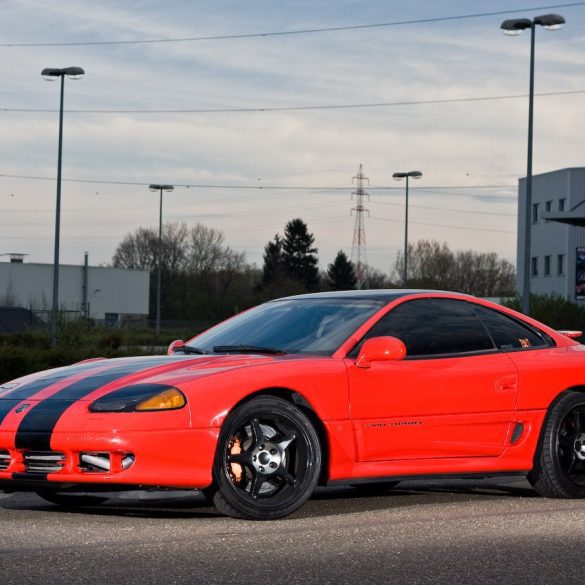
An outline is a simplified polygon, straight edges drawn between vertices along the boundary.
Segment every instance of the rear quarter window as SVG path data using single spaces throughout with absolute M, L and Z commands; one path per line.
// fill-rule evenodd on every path
M 475 306 L 475 311 L 484 323 L 494 341 L 497 348 L 501 350 L 529 349 L 534 348 L 550 347 L 555 345 L 554 340 L 547 334 L 529 326 L 512 317 L 491 309 L 480 306 Z

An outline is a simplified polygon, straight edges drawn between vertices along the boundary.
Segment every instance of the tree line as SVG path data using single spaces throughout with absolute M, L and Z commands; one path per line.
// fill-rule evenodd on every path
M 179 222 L 164 224 L 162 231 L 162 320 L 218 320 L 268 299 L 308 292 L 355 289 L 357 281 L 353 263 L 341 249 L 325 270 L 320 270 L 315 238 L 301 218 L 295 218 L 286 223 L 282 235 L 278 233 L 265 245 L 262 268 L 248 262 L 244 253 L 236 251 L 226 244 L 224 233 L 199 223 L 192 226 Z M 409 287 L 451 290 L 484 296 L 513 296 L 515 272 L 512 264 L 493 253 L 479 253 L 472 251 L 452 252 L 446 244 L 431 240 L 422 240 L 409 246 Z M 158 230 L 142 227 L 126 235 L 116 248 L 112 261 L 114 267 L 150 270 L 152 275 L 150 285 L 150 314 L 154 316 L 156 299 L 156 274 L 159 249 Z M 390 275 L 369 266 L 369 288 L 397 288 L 402 286 L 403 254 L 399 254 Z

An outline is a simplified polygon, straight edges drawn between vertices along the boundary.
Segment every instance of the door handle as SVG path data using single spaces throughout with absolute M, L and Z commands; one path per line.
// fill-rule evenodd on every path
M 500 379 L 495 383 L 495 387 L 496 391 L 501 392 L 516 392 L 518 387 L 518 383 L 517 376 L 511 375 Z

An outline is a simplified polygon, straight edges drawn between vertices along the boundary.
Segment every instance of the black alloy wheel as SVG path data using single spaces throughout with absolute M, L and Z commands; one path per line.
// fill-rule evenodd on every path
M 529 479 L 535 489 L 543 496 L 557 498 L 585 498 L 585 394 L 577 392 L 566 392 L 558 398 L 549 411 L 544 423 L 533 469 L 529 475 Z
M 281 518 L 297 510 L 311 495 L 319 477 L 322 455 L 318 436 L 312 424 L 303 412 L 287 401 L 276 397 L 258 397 L 238 408 L 229 416 L 221 432 L 214 467 L 214 486 L 216 490 L 213 501 L 219 511 L 232 517 L 259 520 Z

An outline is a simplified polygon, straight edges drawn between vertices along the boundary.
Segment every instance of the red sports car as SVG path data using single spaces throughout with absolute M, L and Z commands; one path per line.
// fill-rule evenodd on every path
M 35 491 L 51 502 L 68 505 L 98 504 L 113 490 L 176 488 L 203 490 L 221 512 L 238 518 L 263 519 L 280 518 L 298 509 L 310 496 L 317 484 L 399 480 L 433 476 L 463 477 L 526 474 L 536 490 L 547 497 L 574 498 L 585 497 L 585 347 L 566 335 L 506 308 L 465 295 L 431 291 L 381 290 L 322 293 L 290 297 L 268 302 L 217 325 L 187 342 L 173 342 L 167 356 L 93 360 L 31 375 L 0 386 L 0 489 L 7 491 Z

